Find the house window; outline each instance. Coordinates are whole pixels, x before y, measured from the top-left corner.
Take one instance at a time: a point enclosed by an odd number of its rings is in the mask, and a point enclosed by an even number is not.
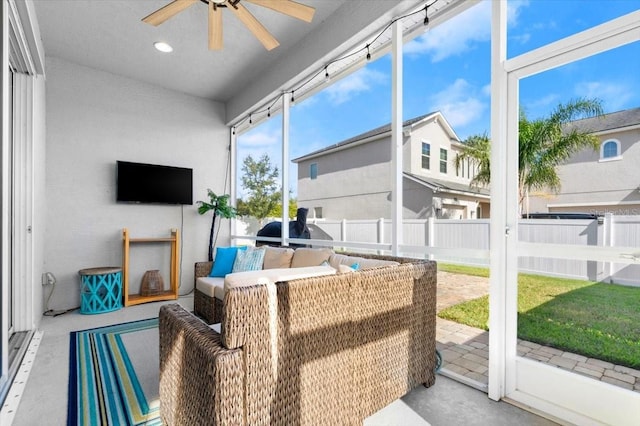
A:
[[[322,207],[314,207],[314,218],[323,218],[322,211]]]
[[[460,160],[456,167],[456,176],[459,177],[465,178],[465,167],[468,170],[469,161],[466,159]]]
[[[440,172],[443,173],[447,173],[447,150],[442,148],[440,148]]]
[[[428,170],[430,169],[430,144],[425,142],[422,142],[422,168]]]
[[[310,173],[310,179],[315,180],[313,179],[317,179],[318,170],[318,166],[317,163],[314,163],[310,164],[310,170],[309,175]]]
[[[614,159],[618,159],[620,156],[620,145],[619,141],[615,140],[608,140],[601,144],[601,151],[600,160]]]

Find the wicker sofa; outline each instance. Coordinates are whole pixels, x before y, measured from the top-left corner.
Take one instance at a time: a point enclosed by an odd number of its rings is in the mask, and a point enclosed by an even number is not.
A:
[[[435,381],[436,262],[391,257],[365,256],[370,259],[391,260],[399,263],[355,272],[233,288],[225,292],[220,333],[177,304],[165,305],[160,310],[160,397],[162,420],[169,425],[312,425],[361,424],[363,420],[420,384],[431,386]]]
[[[327,248],[316,249],[306,248],[293,249],[288,247],[266,247],[260,249],[265,251],[262,269],[258,271],[238,272],[221,277],[209,277],[214,262],[195,262],[194,285],[194,312],[209,324],[219,323],[222,319],[222,311],[225,288],[231,286],[254,284],[258,281],[265,282],[288,281],[294,279],[305,278],[337,273],[339,269],[344,268],[352,270],[348,267],[357,263],[360,269],[366,269],[397,264],[398,262],[384,258],[367,258],[354,254],[341,254]],[[328,266],[319,266],[324,263]]]

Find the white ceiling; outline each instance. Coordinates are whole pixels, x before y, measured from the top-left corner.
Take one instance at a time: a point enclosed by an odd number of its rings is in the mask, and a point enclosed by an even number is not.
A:
[[[33,0],[46,55],[58,57],[80,64],[118,74],[188,94],[224,102],[228,100],[281,58],[301,39],[319,26],[347,0],[298,0],[317,9],[312,23],[307,23],[245,1],[244,6],[280,41],[280,46],[269,52],[262,45],[236,17],[227,10],[223,10],[223,25],[224,47],[223,51],[209,51],[207,45],[207,5],[200,1],[157,27],[141,22],[143,18],[171,1],[164,0]],[[168,54],[159,53],[152,45],[157,41],[167,41],[175,50]]]

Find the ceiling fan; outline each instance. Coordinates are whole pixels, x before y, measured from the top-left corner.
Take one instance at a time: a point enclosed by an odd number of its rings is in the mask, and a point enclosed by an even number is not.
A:
[[[267,50],[271,50],[280,44],[273,36],[241,3],[246,1],[310,23],[315,12],[315,8],[290,0],[175,0],[142,19],[146,23],[157,26],[199,1],[208,5],[208,37],[210,50],[221,50],[223,46],[222,25],[222,8],[227,8],[245,25],[264,46]]]

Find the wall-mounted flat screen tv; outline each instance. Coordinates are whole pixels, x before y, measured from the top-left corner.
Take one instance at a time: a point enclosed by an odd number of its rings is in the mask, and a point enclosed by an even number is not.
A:
[[[168,166],[121,161],[117,161],[117,202],[143,203],[174,204],[193,204],[193,176],[192,169]]]

